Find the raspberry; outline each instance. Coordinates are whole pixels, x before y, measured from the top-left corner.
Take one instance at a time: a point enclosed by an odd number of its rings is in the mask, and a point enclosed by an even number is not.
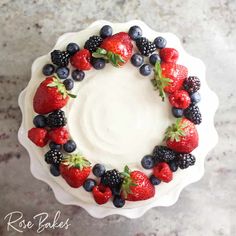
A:
[[[47,130],[43,128],[33,128],[28,131],[28,138],[34,143],[38,146],[40,147],[44,147],[47,144],[48,140]]]
[[[190,166],[194,165],[196,160],[195,158],[196,157],[191,154],[178,154],[177,159],[178,157],[178,165],[181,169],[185,169],[189,167]]]
[[[169,96],[169,101],[172,106],[176,108],[187,109],[185,108],[189,107],[191,100],[189,96],[188,92],[187,92],[184,90],[178,90],[176,91]]]
[[[176,155],[176,153],[167,147],[165,146],[156,146],[153,151],[153,157],[156,163],[159,162],[168,162],[174,159],[175,159]]]
[[[179,54],[177,50],[173,48],[164,48],[160,50],[160,55],[161,59],[163,62],[167,62],[176,63],[179,57]]]
[[[142,55],[147,56],[148,56],[153,53],[156,49],[156,47],[154,43],[150,42],[147,38],[143,37],[141,37],[136,40],[136,45]]]
[[[123,180],[121,176],[120,172],[119,172],[115,169],[107,171],[106,171],[104,175],[103,174],[101,182],[105,185],[110,187],[111,188],[116,187],[114,186],[119,186],[122,182]]]
[[[71,65],[80,70],[90,70],[92,66],[90,63],[91,58],[91,54],[90,54],[89,50],[85,49],[83,49],[77,52],[72,56],[70,60],[71,64]]]
[[[45,154],[45,160],[48,164],[52,164],[59,165],[63,158],[63,154],[58,150],[54,149],[50,150]]]
[[[52,63],[60,67],[64,67],[68,65],[69,61],[70,54],[67,52],[66,51],[54,50],[55,51],[51,52],[51,59]]]
[[[162,181],[167,183],[171,181],[173,177],[173,174],[168,164],[164,162],[160,162],[162,163],[158,163],[153,169],[153,174],[157,179],[162,180]]]
[[[194,76],[188,76],[190,77],[186,78],[183,84],[185,90],[189,92],[191,94],[199,90],[201,85],[201,83],[198,77]]]
[[[67,119],[66,119],[64,111],[60,110],[59,110],[52,112],[47,118],[47,125],[52,128],[65,126],[67,122]]]
[[[69,134],[66,128],[62,127],[58,128],[55,128],[50,131],[49,132],[49,138],[54,142],[57,144],[64,144],[68,141],[69,135]]]
[[[95,52],[96,50],[101,44],[103,40],[100,36],[99,36],[93,35],[95,36],[91,36],[85,43],[84,48],[90,51],[91,52]]]
[[[100,204],[104,204],[109,201],[109,200],[112,196],[112,192],[109,187],[104,186],[100,184],[100,185],[93,187],[92,193],[93,193],[94,200],[95,200],[97,204],[102,205]]]
[[[197,125],[201,123],[202,121],[202,116],[200,112],[199,107],[196,105],[190,105],[184,112],[184,116],[192,122]]]

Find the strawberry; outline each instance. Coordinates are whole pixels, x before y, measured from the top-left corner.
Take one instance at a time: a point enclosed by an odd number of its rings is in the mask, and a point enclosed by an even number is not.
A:
[[[132,171],[132,173],[128,167],[129,166],[125,166],[124,171],[122,174],[124,178],[121,189],[121,193],[122,197],[130,201],[136,201],[145,200],[151,198],[155,195],[155,189],[148,178],[143,172],[139,171]]]
[[[175,123],[168,127],[165,133],[165,139],[167,146],[168,147],[173,150],[180,153],[189,153],[193,151],[198,145],[199,137],[198,139],[198,134],[197,130],[195,126],[192,122],[185,118],[178,118]]]
[[[168,62],[172,63],[176,63],[179,57],[179,54],[177,50],[173,48],[164,48],[160,50],[160,54],[159,52],[162,62],[163,62],[170,63]]]
[[[69,137],[69,133],[67,129],[64,127],[58,127],[60,128],[55,128],[51,130],[50,130],[48,134],[49,138],[50,139],[57,144],[64,144],[68,141]]]
[[[164,93],[172,93],[180,89],[181,88],[184,81],[188,74],[188,69],[184,66],[173,63],[161,63],[161,65],[158,61],[155,65],[154,73],[155,75],[154,79],[152,81],[153,85],[155,89],[159,90],[159,94],[164,102],[164,98],[165,100],[166,94]]]
[[[176,91],[169,96],[169,101],[172,106],[178,108],[185,109],[190,106],[191,100],[189,94],[184,90],[179,90],[177,91]]]
[[[44,147],[47,144],[48,140],[48,135],[47,135],[48,133],[46,129],[44,128],[31,128],[28,132],[28,138],[34,143],[38,146],[40,147]]]
[[[98,49],[91,55],[94,57],[99,58],[103,58],[107,60],[113,64],[111,65],[118,67],[123,65],[124,64],[131,58],[132,54],[132,50],[133,46],[130,38],[128,34],[124,32],[120,32],[104,39],[102,43]]]
[[[160,180],[167,183],[171,181],[173,178],[173,174],[168,164],[164,162],[161,162],[157,164],[153,169],[153,175]]]
[[[66,105],[70,96],[74,98],[77,96],[68,93],[64,85],[61,81],[55,77],[47,77],[38,87],[33,99],[33,107],[35,112],[39,114],[46,114],[54,111],[60,109]]]
[[[80,70],[89,70],[93,67],[92,66],[90,63],[91,58],[91,54],[88,49],[83,49],[77,52],[71,57],[70,61],[72,66]]]
[[[64,159],[61,162],[59,167],[61,175],[70,186],[74,188],[78,188],[83,185],[83,184],[89,175],[91,171],[90,162],[83,157],[82,155],[78,154],[72,154],[74,155],[69,155]]]
[[[103,204],[107,203],[112,196],[112,192],[110,188],[105,186],[101,184],[98,184],[100,185],[94,187],[92,191],[94,199],[96,202],[96,203],[100,205]]]

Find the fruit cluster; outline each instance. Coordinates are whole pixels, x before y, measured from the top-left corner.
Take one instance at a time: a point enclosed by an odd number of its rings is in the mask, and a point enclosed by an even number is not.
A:
[[[41,71],[46,77],[37,89],[33,99],[33,108],[37,114],[33,119],[34,127],[28,131],[28,138],[39,147],[49,146],[49,150],[45,155],[45,162],[50,165],[50,171],[53,176],[61,176],[73,188],[83,187],[87,192],[91,192],[96,203],[104,204],[112,198],[114,206],[119,208],[124,206],[126,201],[136,201],[149,199],[155,195],[155,186],[163,182],[169,183],[173,179],[173,174],[178,168],[184,169],[195,164],[195,158],[191,153],[198,145],[198,135],[195,124],[201,124],[201,114],[196,104],[201,100],[198,91],[200,87],[200,80],[194,76],[188,76],[188,71],[185,66],[177,64],[179,54],[177,50],[166,47],[167,41],[162,37],[158,37],[152,42],[142,36],[142,29],[138,26],[132,26],[127,33],[121,32],[113,35],[112,26],[106,25],[100,29],[99,35],[93,35],[86,41],[83,48],[74,42],[67,44],[65,51],[57,50],[51,51],[51,63],[44,66]],[[80,153],[75,153],[77,148],[76,143],[72,140],[66,127],[68,121],[62,108],[66,106],[70,97],[75,98],[69,91],[73,89],[75,81],[82,81],[85,76],[85,71],[90,70],[92,67],[97,70],[103,69],[108,62],[117,67],[122,66],[130,60],[135,67],[139,67],[140,75],[147,76],[154,72],[154,77],[151,81],[155,89],[159,90],[162,101],[169,93],[169,102],[173,106],[172,112],[176,118],[176,123],[167,128],[164,141],[166,145],[159,145],[154,148],[152,154],[144,156],[141,161],[142,168],[153,171],[149,177],[141,171],[131,170],[126,165],[123,172],[119,172],[117,169],[107,170],[104,165],[97,163],[92,167],[90,162]],[[132,54],[134,45],[140,52]],[[145,57],[149,57],[149,63],[145,63]],[[70,73],[69,62],[74,70]]]

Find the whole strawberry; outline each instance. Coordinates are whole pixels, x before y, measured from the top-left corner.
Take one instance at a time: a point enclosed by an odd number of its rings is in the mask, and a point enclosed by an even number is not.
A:
[[[58,127],[60,128],[55,128],[50,130],[48,134],[49,139],[53,141],[54,143],[59,144],[64,144],[68,141],[69,137],[69,133],[67,129],[64,127]]]
[[[133,46],[130,38],[128,34],[124,32],[120,32],[104,39],[102,43],[98,49],[92,55],[93,57],[102,58],[106,59],[107,60],[113,64],[111,65],[117,66],[115,67],[121,66],[124,64],[131,58],[132,54],[132,50]]]
[[[90,162],[83,157],[82,155],[78,154],[68,155],[65,159],[63,159],[59,167],[61,175],[70,186],[74,188],[78,188],[83,185],[83,184],[89,175],[91,171]]]
[[[92,66],[90,63],[91,58],[91,54],[88,49],[83,49],[79,51],[74,54],[70,59],[71,65],[76,68],[80,70],[89,70],[93,67]]]
[[[94,199],[95,200],[97,204],[102,205],[100,204],[104,204],[109,201],[109,200],[112,196],[112,192],[110,188],[101,184],[98,184],[100,185],[94,187],[92,191]]]
[[[172,63],[176,63],[179,57],[179,54],[177,50],[173,48],[164,48],[160,50],[160,54],[159,52],[162,62]]]
[[[160,180],[167,183],[171,181],[173,178],[173,174],[168,164],[164,162],[161,162],[157,164],[153,169],[153,175]]]
[[[121,194],[124,199],[131,201],[136,201],[145,200],[151,198],[155,195],[155,189],[148,178],[143,172],[139,171],[132,171],[132,173],[128,167],[129,166],[125,166],[123,174],[124,178],[121,189]]]
[[[46,129],[44,128],[33,128],[28,131],[28,138],[34,143],[38,146],[40,147],[44,147],[47,144],[48,140],[48,133]]]
[[[66,105],[70,96],[74,98],[75,96],[71,94],[68,93],[64,85],[61,81],[55,77],[47,77],[38,87],[33,99],[33,107],[35,112],[39,114],[46,114],[54,111],[60,109]]]
[[[178,108],[185,109],[190,106],[191,100],[189,94],[184,90],[179,90],[177,91],[176,91],[169,96],[169,101],[172,106]]]
[[[173,150],[180,153],[189,153],[193,151],[197,146],[198,148],[198,143],[199,139],[197,130],[195,126],[192,122],[185,118],[178,118],[175,123],[168,127],[165,133],[165,139],[167,147],[168,147]]]

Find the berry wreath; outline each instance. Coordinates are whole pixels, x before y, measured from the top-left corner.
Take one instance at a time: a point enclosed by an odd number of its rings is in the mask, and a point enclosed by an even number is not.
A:
[[[28,138],[39,147],[43,147],[49,143],[50,150],[45,154],[45,162],[50,165],[50,171],[53,176],[62,176],[71,187],[76,188],[83,186],[85,191],[91,192],[97,204],[104,204],[112,199],[115,207],[120,208],[124,206],[126,201],[137,201],[149,199],[155,195],[155,186],[162,182],[169,183],[173,178],[173,174],[178,168],[185,169],[195,164],[195,158],[191,153],[198,145],[198,133],[195,125],[199,125],[202,120],[200,111],[197,104],[200,100],[200,79],[195,76],[188,76],[188,70],[185,66],[177,64],[179,54],[176,49],[166,47],[166,39],[157,36],[152,43],[142,35],[142,29],[138,26],[131,26],[128,32],[121,32],[114,34],[111,26],[105,24],[100,30],[100,34],[91,36],[85,43],[82,50],[78,44],[72,42],[68,44],[65,51],[55,50],[51,52],[51,64],[46,64],[42,69],[42,74],[47,77],[38,87],[34,96],[33,103],[34,111],[39,114],[33,118],[34,127],[28,131]],[[73,88],[75,83],[82,81],[85,76],[84,71],[92,69],[99,70],[103,69],[107,62],[118,68],[130,60],[133,66],[138,68],[141,75],[146,76],[154,74],[151,83],[158,92],[163,103],[167,98],[172,107],[172,114],[176,118],[176,122],[167,128],[162,145],[155,146],[152,153],[144,156],[141,161],[141,165],[144,169],[153,170],[149,177],[141,171],[135,170],[131,171],[128,166],[124,166],[124,171],[120,173],[117,169],[107,170],[103,164],[97,163],[92,167],[90,162],[81,153],[74,153],[77,147],[76,143],[72,140],[66,128],[67,120],[62,109],[67,103],[69,99],[77,97],[70,92]],[[70,69],[68,68],[69,62],[74,69],[71,75],[72,79],[68,78]],[[91,172],[97,179],[88,178]],[[134,44],[138,50],[133,54]]]

